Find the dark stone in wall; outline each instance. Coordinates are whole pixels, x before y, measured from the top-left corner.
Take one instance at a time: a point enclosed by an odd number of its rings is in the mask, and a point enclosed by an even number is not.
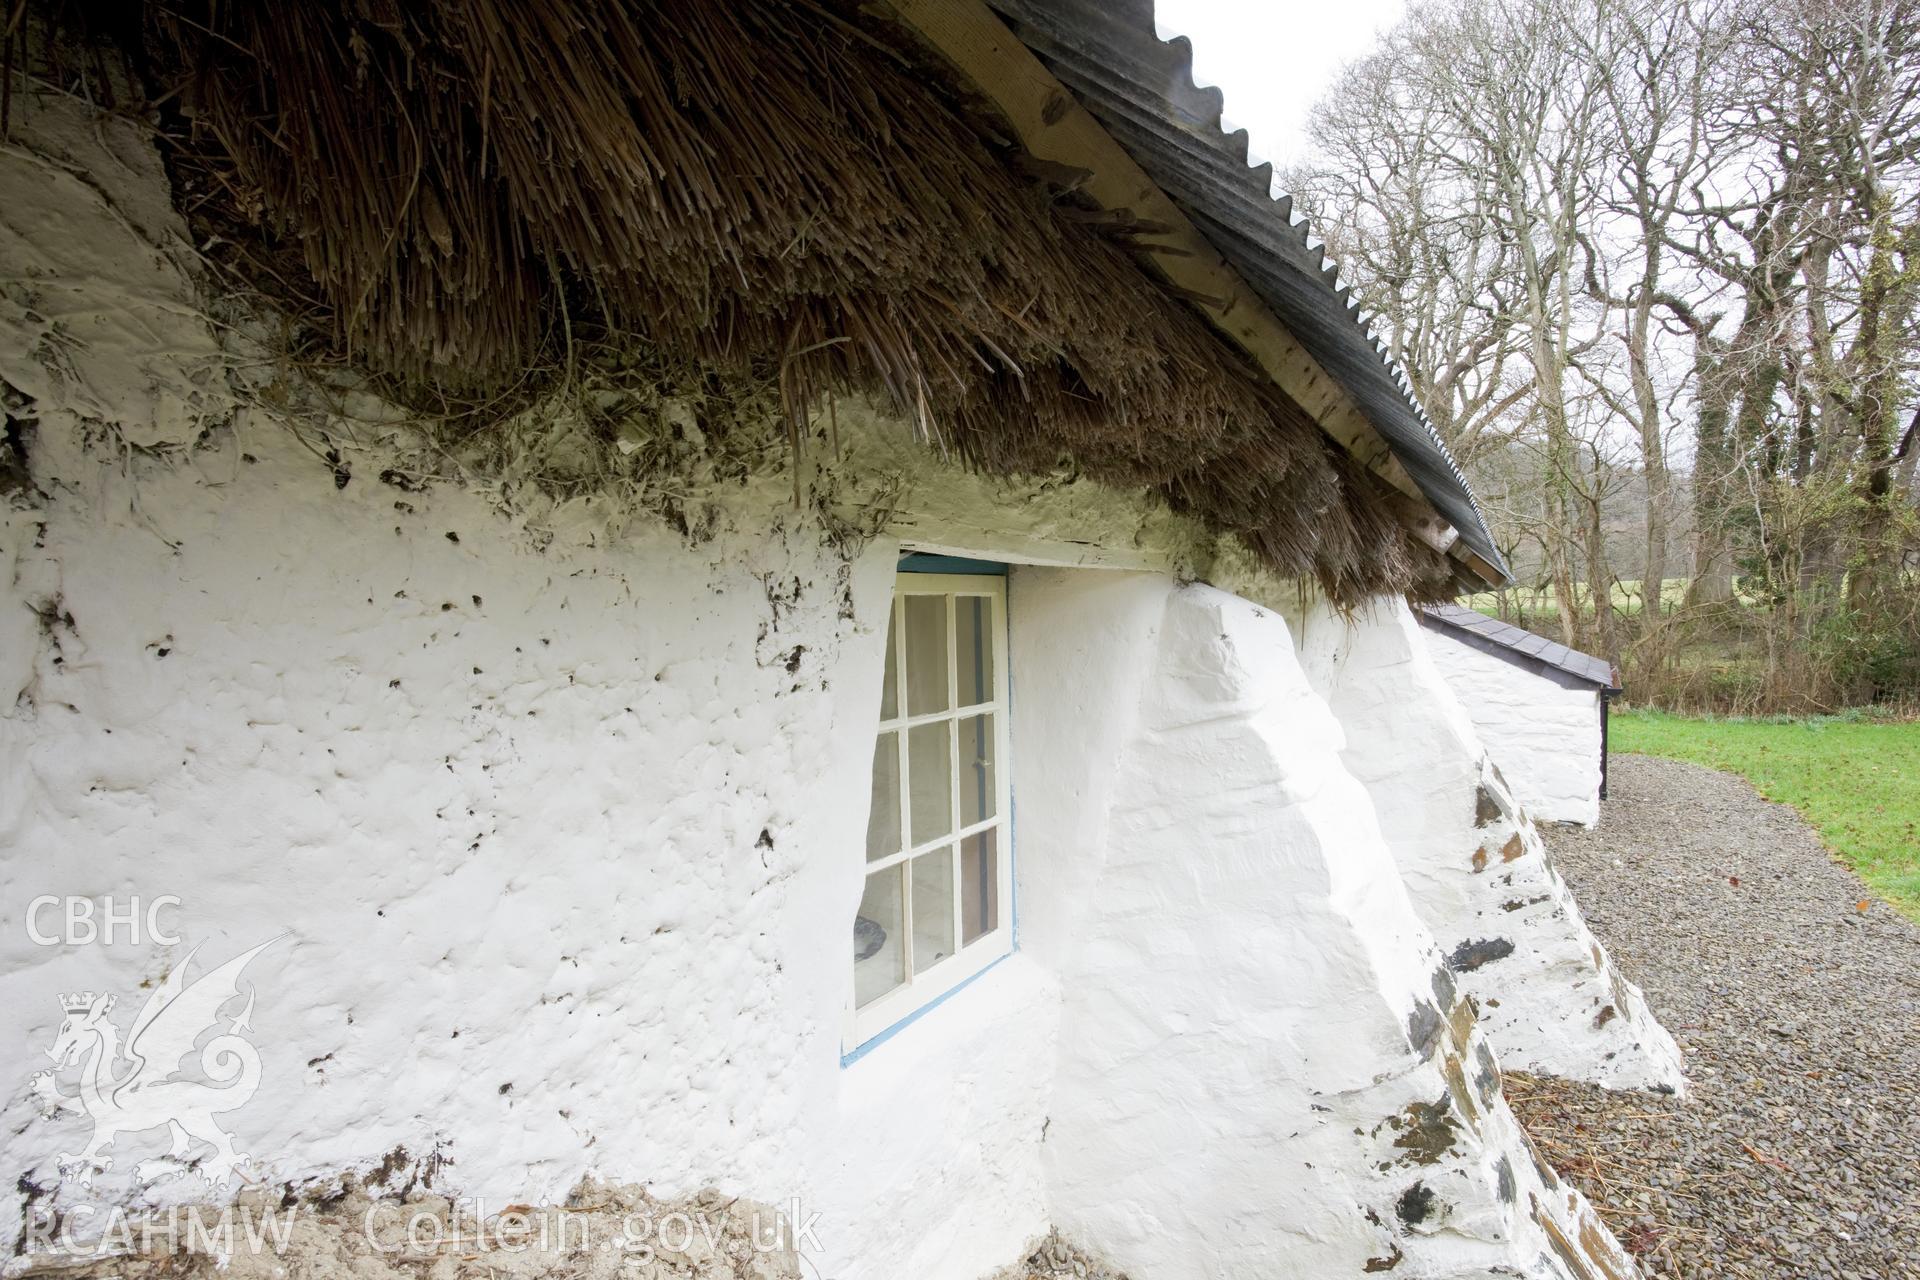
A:
[[[1367,1259],[1363,1266],[1363,1272],[1371,1274],[1391,1271],[1404,1260],[1404,1252],[1395,1244],[1388,1255]]]
[[[1409,1016],[1407,1031],[1410,1044],[1414,1052],[1423,1058],[1430,1056],[1436,1046],[1442,1019],[1439,1009],[1424,1001],[1419,1001]]]
[[[1483,1102],[1491,1105],[1494,1096],[1500,1091],[1501,1077],[1497,1063],[1488,1045],[1483,1041],[1476,1045],[1475,1056],[1478,1067],[1475,1077],[1475,1085]]]
[[[1455,971],[1469,972],[1510,955],[1515,951],[1514,944],[1505,938],[1463,942],[1448,958]]]
[[[1402,1115],[1391,1118],[1389,1123],[1399,1131],[1393,1146],[1408,1153],[1404,1160],[1420,1164],[1435,1164],[1453,1149],[1460,1125],[1452,1113],[1448,1095],[1443,1095],[1435,1103],[1411,1103]]]

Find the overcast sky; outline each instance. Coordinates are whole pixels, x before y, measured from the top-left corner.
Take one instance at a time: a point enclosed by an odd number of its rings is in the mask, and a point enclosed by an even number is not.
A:
[[[1298,157],[1303,147],[1305,113],[1326,88],[1342,65],[1367,53],[1377,31],[1392,25],[1405,10],[1405,0],[1156,0],[1156,23],[1162,38],[1185,34],[1193,42],[1196,79],[1219,86],[1225,95],[1225,112],[1231,126],[1248,129],[1254,153],[1278,166]]]

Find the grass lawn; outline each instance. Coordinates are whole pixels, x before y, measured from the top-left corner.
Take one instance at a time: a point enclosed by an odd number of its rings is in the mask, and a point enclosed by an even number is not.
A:
[[[1807,818],[1823,838],[1876,892],[1920,922],[1920,722],[1872,722],[1844,718],[1784,719],[1702,719],[1645,711],[1615,713],[1611,726],[1611,749],[1690,761],[1745,775],[1767,799],[1792,805]]]

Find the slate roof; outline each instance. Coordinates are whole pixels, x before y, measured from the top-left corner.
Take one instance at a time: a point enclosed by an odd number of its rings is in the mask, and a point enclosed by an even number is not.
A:
[[[1461,633],[1482,642],[1479,647],[1501,650],[1523,659],[1528,659],[1604,691],[1619,692],[1620,688],[1613,667],[1604,659],[1575,650],[1499,620],[1455,604],[1424,605],[1419,610],[1422,621],[1428,625]]]
[[[1292,221],[1290,197],[1272,197],[1272,165],[1250,166],[1247,133],[1222,131],[1222,92],[1194,85],[1190,42],[1184,37],[1162,42],[1155,31],[1152,0],[989,0],[1019,38],[1137,162],[1357,404],[1434,506],[1452,523],[1467,547],[1504,574],[1507,569],[1459,467],[1414,399],[1404,375],[1372,334],[1321,248],[1309,248],[1309,227]]]

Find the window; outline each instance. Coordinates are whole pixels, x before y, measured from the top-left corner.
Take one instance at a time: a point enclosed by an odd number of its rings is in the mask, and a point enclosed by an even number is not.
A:
[[[902,572],[898,578],[889,629],[866,846],[866,885],[853,929],[855,992],[848,1044],[855,1047],[959,985],[1011,950],[1011,858],[1009,813],[1005,577]]]

